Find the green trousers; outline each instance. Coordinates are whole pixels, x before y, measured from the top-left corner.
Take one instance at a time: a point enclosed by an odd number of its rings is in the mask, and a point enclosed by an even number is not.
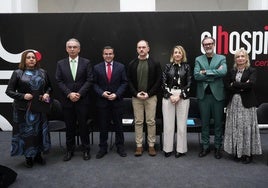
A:
[[[201,117],[202,127],[202,131],[201,138],[203,149],[208,149],[210,144],[210,124],[212,118],[214,121],[214,142],[215,148],[219,149],[222,145],[222,141],[223,123],[224,102],[224,100],[220,101],[217,101],[213,95],[211,94],[205,96],[203,99],[198,100]]]

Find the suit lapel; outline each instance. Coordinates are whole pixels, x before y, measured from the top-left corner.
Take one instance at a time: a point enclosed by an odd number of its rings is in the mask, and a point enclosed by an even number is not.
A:
[[[101,71],[100,69],[101,73],[105,79],[108,84],[108,80],[106,70],[106,64],[107,63],[103,62],[101,67]]]
[[[204,69],[208,69],[210,66],[208,62],[207,56],[205,55],[203,55],[203,60],[200,62],[204,62],[203,67],[204,65]]]
[[[66,58],[66,69],[64,70],[68,71],[65,73],[70,75],[68,76],[71,78],[73,78],[72,75],[71,69],[70,65],[69,58]]]

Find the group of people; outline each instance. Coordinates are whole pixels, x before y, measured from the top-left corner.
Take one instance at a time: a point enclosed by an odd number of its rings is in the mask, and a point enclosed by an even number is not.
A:
[[[128,64],[127,68],[122,64],[114,60],[115,54],[114,49],[110,46],[105,46],[102,51],[103,61],[93,66],[89,60],[79,56],[80,48],[80,43],[76,38],[69,39],[66,43],[67,58],[58,61],[55,76],[61,95],[60,99],[63,109],[63,114],[66,127],[66,152],[62,161],[68,161],[72,159],[75,149],[75,139],[77,124],[79,128],[79,136],[81,140],[83,159],[88,161],[91,157],[88,128],[87,122],[90,105],[89,91],[93,90],[96,96],[96,103],[97,125],[100,131],[99,142],[99,150],[96,156],[98,160],[107,154],[108,146],[107,142],[109,127],[112,121],[115,126],[115,143],[119,156],[126,157],[122,119],[122,100],[127,88],[132,96],[132,102],[134,117],[136,149],[134,156],[142,156],[144,151],[143,142],[143,125],[147,124],[147,132],[148,154],[154,157],[157,153],[155,149],[156,135],[156,124],[155,119],[157,106],[158,94],[162,94],[163,132],[164,137],[163,144],[164,157],[169,157],[174,153],[176,158],[184,156],[187,151],[187,120],[190,103],[189,96],[193,76],[197,84],[197,97],[201,116],[202,128],[201,140],[202,146],[198,157],[203,157],[210,153],[210,129],[211,119],[214,119],[214,157],[219,160],[222,156],[222,141],[224,150],[233,156],[235,160],[250,164],[253,155],[262,154],[256,111],[257,102],[254,92],[254,87],[256,80],[256,70],[250,66],[248,53],[242,48],[237,51],[234,56],[234,65],[228,73],[225,56],[214,53],[215,41],[212,37],[206,37],[201,41],[205,53],[195,59],[195,65],[193,71],[187,61],[186,52],[183,46],[178,45],[173,48],[170,57],[170,63],[167,63],[162,71],[160,63],[149,56],[150,47],[147,41],[141,39],[137,44],[138,57],[134,59]],[[37,97],[42,101],[49,101],[52,89],[49,78],[45,70],[41,68],[35,52],[27,49],[22,55],[18,70],[14,71],[8,84],[6,94],[14,99],[13,108],[13,127],[11,155],[25,155],[25,166],[31,168],[35,163],[46,164],[41,154],[48,151],[51,145],[48,129],[48,122],[45,112],[31,110],[32,100]],[[224,140],[223,135],[224,107],[227,100],[227,105]],[[176,135],[176,147],[173,153],[175,134]],[[178,133],[175,133],[175,125]]]

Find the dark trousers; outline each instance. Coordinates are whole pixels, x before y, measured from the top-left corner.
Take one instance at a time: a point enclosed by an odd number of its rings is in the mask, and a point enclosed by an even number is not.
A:
[[[223,118],[224,104],[224,100],[218,102],[212,94],[206,94],[203,99],[199,100],[198,99],[200,112],[201,114],[202,128],[202,132],[201,137],[203,148],[205,149],[209,148],[210,142],[210,121],[213,117],[214,121],[214,142],[215,148],[219,149],[222,145],[222,134],[223,129],[222,124]]]
[[[87,124],[88,114],[88,106],[82,105],[84,106],[79,106],[74,104],[71,108],[65,108],[63,109],[64,117],[66,125],[66,141],[67,151],[69,151],[73,152],[75,148],[75,137],[77,133],[80,137],[80,138],[82,145],[82,151],[89,151],[90,149],[89,136],[89,129]]]
[[[97,109],[98,115],[98,123],[100,130],[99,146],[101,151],[107,151],[108,146],[107,142],[108,138],[108,133],[110,129],[112,124],[115,132],[115,144],[117,148],[123,147],[124,145],[123,125],[122,124],[122,110],[121,106],[119,107],[113,107],[112,105],[107,107],[101,108],[103,107],[98,107],[98,111]]]

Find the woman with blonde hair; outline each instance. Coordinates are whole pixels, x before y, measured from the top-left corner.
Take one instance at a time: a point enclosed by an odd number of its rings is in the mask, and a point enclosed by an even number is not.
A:
[[[173,149],[173,145],[175,129],[175,121],[177,128],[177,143],[175,157],[177,158],[183,156],[187,151],[187,122],[189,106],[190,105],[189,94],[191,82],[191,70],[190,66],[187,62],[186,52],[182,46],[177,45],[173,49],[170,58],[170,63],[166,64],[165,68],[162,75],[162,85],[163,95],[162,106],[164,129],[163,131],[164,135],[163,150],[166,158],[167,157],[171,156]]]
[[[250,66],[250,62],[248,53],[244,48],[240,48],[242,49],[237,50],[234,56],[234,67],[230,70],[226,80],[226,85],[228,93],[227,97],[228,101],[226,121],[225,129],[224,146],[224,150],[229,154],[233,155],[235,161],[241,161],[245,164],[252,162],[252,156],[262,154],[260,138],[258,125],[256,108],[257,102],[254,91],[254,87],[256,82],[256,70]]]

